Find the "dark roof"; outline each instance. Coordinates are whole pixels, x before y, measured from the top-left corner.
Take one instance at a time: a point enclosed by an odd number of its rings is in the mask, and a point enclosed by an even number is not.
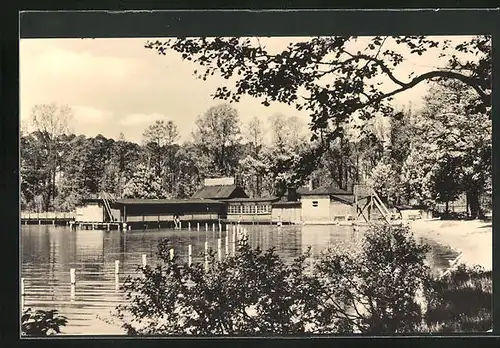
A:
[[[236,197],[248,197],[244,191],[240,187],[236,185],[216,185],[212,186],[205,186],[196,192],[191,198],[215,199],[228,199]]]
[[[334,200],[339,201],[343,203],[349,204],[353,204],[354,202],[354,196],[352,195],[330,195],[330,198]]]
[[[126,205],[152,205],[156,204],[158,205],[181,204],[224,204],[221,202],[213,200],[199,199],[118,199],[114,203]]]
[[[299,201],[280,201],[272,204],[273,207],[281,208],[280,207],[286,208],[301,207],[301,202]]]
[[[353,193],[340,189],[333,187],[321,187],[315,189],[308,192],[302,193],[302,195],[334,195],[338,196],[349,195],[353,195]]]
[[[239,202],[271,202],[279,200],[279,198],[277,197],[256,197],[252,198],[235,198],[224,200],[224,202],[232,203]]]
[[[302,194],[310,192],[310,191],[309,187],[301,187],[296,190],[297,194],[302,195]]]

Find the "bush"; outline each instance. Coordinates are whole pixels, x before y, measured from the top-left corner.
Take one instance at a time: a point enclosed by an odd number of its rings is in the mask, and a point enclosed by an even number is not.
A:
[[[418,245],[407,227],[396,227],[388,225],[374,225],[364,236],[362,242],[355,251],[347,252],[336,250],[329,250],[319,264],[317,276],[323,284],[323,304],[326,308],[321,314],[324,327],[337,322],[337,326],[342,328],[341,333],[353,333],[357,332],[375,334],[414,332],[421,321],[422,313],[418,298],[419,289],[423,289],[427,282],[430,272],[424,261],[428,246]]]
[[[492,325],[492,271],[487,272],[479,266],[472,267],[472,268],[461,265],[456,269],[441,279],[436,279],[432,280],[428,295],[429,301],[429,308],[425,319],[428,326],[435,332],[455,332],[459,331],[466,332],[484,332],[490,329]]]
[[[46,336],[60,333],[60,328],[68,323],[65,316],[59,316],[57,310],[37,310],[34,312],[28,307],[23,313],[21,319],[21,334],[24,336]]]
[[[383,333],[414,332],[422,320],[422,312],[418,303],[418,290],[428,283],[429,271],[424,262],[427,246],[417,245],[407,227],[373,226],[364,236],[361,246],[343,249],[339,247],[324,254],[311,273],[306,264],[308,252],[287,265],[275,253],[274,248],[264,252],[259,249],[252,249],[245,240],[240,240],[236,255],[216,262],[214,253],[210,252],[207,271],[203,264],[179,265],[176,257],[170,261],[168,241],[160,241],[158,253],[161,262],[153,268],[149,266],[141,267],[142,277],[128,278],[123,286],[130,302],[117,307],[116,315],[129,335],[291,335],[309,333],[341,334],[358,332],[367,333]]]

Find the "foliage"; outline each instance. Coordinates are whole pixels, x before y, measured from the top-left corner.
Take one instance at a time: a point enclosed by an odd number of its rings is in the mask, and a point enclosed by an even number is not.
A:
[[[491,310],[492,312],[492,271],[487,272],[479,266],[471,267],[460,265],[457,269],[452,271],[441,279],[433,279],[428,295],[429,301],[425,320],[426,326],[431,328],[437,332],[484,332],[491,329],[492,321]]]
[[[166,198],[169,196],[162,187],[161,178],[155,175],[154,171],[143,164],[139,164],[135,172],[129,181],[125,184],[123,192],[124,197],[129,198],[138,198],[151,199]]]
[[[380,161],[372,170],[369,178],[367,182],[375,191],[380,197],[383,200],[393,206],[396,202],[396,198],[399,193],[399,188],[400,184],[398,175],[394,167],[391,163],[387,163],[387,161]]]
[[[308,252],[288,264],[283,262],[273,249],[264,252],[250,247],[245,239],[239,240],[236,254],[216,262],[214,252],[209,252],[207,270],[202,263],[181,264],[176,255],[171,261],[168,250],[170,246],[164,239],[159,245],[158,255],[161,262],[154,267],[148,266],[142,267],[142,277],[128,278],[123,287],[130,302],[117,307],[116,315],[122,322],[129,335],[286,335],[310,333],[387,333],[412,332],[422,320],[422,314],[417,299],[417,290],[425,286],[430,271],[424,264],[426,246],[417,245],[408,229],[388,226],[375,226],[365,236],[361,246],[343,249],[329,250],[311,270]]]
[[[428,267],[423,263],[428,249],[427,245],[418,245],[407,227],[395,227],[388,225],[374,225],[366,232],[360,245],[349,252],[331,250],[319,264],[317,277],[324,283],[324,292],[322,302],[327,309],[321,312],[321,321],[327,328],[335,324],[342,328],[343,333],[356,332],[378,334],[414,332],[421,320],[422,313],[417,298],[417,291],[424,288],[430,273]]]
[[[478,110],[483,112],[491,106],[491,38],[486,36],[475,37],[453,46],[450,40],[440,40],[424,36],[404,36],[386,37],[377,36],[369,38],[345,37],[317,37],[292,43],[280,52],[270,52],[259,38],[222,37],[210,38],[181,38],[147,42],[146,47],[164,55],[169,51],[179,52],[183,59],[191,60],[199,66],[194,72],[198,78],[205,80],[211,75],[218,74],[235,85],[219,86],[213,96],[223,100],[239,101],[241,96],[246,94],[260,99],[265,106],[275,101],[295,106],[299,110],[310,111],[313,131],[323,130],[326,136],[334,138],[343,131],[342,124],[357,115],[364,120],[369,119],[378,114],[390,114],[392,110],[390,103],[391,97],[426,81],[437,79],[458,80],[472,87],[477,96],[475,104]],[[432,69],[417,76],[412,73],[408,76],[402,75],[399,69],[406,58],[412,55],[421,55],[428,52],[448,58],[448,66],[443,69]],[[386,81],[385,88],[381,86],[380,81]]]
[[[422,191],[415,187],[414,182],[425,187],[426,197],[419,197],[432,202],[447,202],[453,200],[462,192],[467,193],[471,214],[476,217],[481,215],[479,203],[481,195],[489,195],[488,184],[491,177],[491,121],[489,113],[479,113],[475,112],[476,95],[472,89],[461,83],[452,81],[432,85],[425,100],[425,106],[420,115],[416,120],[414,127],[415,134],[410,152],[403,166],[403,182],[407,182],[407,193],[414,191],[418,193]]]
[[[21,334],[24,336],[44,336],[58,334],[60,333],[60,328],[66,325],[67,321],[66,317],[58,315],[58,310],[40,310],[32,311],[30,307],[23,311],[21,318]]]
[[[238,163],[238,145],[240,138],[240,133],[239,116],[237,110],[227,104],[221,104],[210,108],[196,120],[197,129],[193,132],[194,143],[198,147],[202,156],[199,160],[204,162],[205,167],[203,171],[204,176],[229,176],[235,174]]]

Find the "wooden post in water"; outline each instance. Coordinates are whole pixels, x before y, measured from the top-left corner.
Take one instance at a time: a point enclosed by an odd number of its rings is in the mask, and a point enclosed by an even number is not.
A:
[[[144,268],[147,264],[147,256],[146,254],[142,254],[142,265]]]
[[[201,230],[200,229],[200,225],[198,221],[197,223],[197,231]]]
[[[21,311],[25,310],[24,309],[25,290],[25,287],[24,278],[21,278]]]
[[[212,232],[215,232],[215,223],[213,223],[212,226]]]
[[[225,255],[226,257],[229,256],[229,237],[227,233],[226,232],[225,241]]]
[[[192,223],[188,222],[188,231],[191,231],[191,224]]]
[[[221,238],[218,238],[217,241],[217,249],[218,261],[221,261]]]
[[[179,220],[179,230],[183,229],[182,228],[182,221]]]
[[[74,299],[76,291],[76,278],[75,269],[73,268],[71,269],[70,270],[70,284],[71,282],[70,291],[70,298],[73,299]]]
[[[208,223],[205,223],[205,229],[207,233],[208,231]]]
[[[71,285],[76,284],[76,273],[74,268],[71,268],[70,271],[70,283],[73,284]]]
[[[192,246],[190,243],[188,246],[188,265],[191,266],[192,262]]]
[[[170,260],[173,260],[174,256],[174,250],[172,247],[169,252],[170,252]]]
[[[119,274],[120,261],[119,260],[115,260],[115,275]]]
[[[233,256],[235,256],[236,248],[237,241],[238,237],[237,238],[237,233],[235,230],[233,233]]]

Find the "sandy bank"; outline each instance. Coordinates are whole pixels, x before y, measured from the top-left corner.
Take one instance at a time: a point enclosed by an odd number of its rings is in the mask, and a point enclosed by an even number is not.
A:
[[[470,266],[479,265],[488,270],[492,270],[492,255],[493,251],[492,244],[492,223],[480,221],[456,221],[426,220],[418,220],[410,223],[410,226],[416,238],[421,237],[432,239],[441,244],[449,246],[463,254],[460,262]]]

